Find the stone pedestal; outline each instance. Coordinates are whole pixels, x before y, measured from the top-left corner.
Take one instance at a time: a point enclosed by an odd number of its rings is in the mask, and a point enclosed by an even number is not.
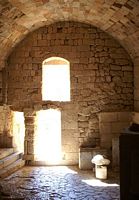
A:
[[[88,170],[93,168],[93,166],[91,162],[92,158],[96,155],[99,154],[107,156],[108,154],[106,149],[101,149],[98,147],[91,147],[93,148],[87,147],[80,147],[79,152],[79,168],[84,170]]]

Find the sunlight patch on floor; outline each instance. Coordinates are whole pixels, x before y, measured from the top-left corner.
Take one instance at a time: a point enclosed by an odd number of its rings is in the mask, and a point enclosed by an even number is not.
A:
[[[106,187],[119,187],[119,185],[115,183],[107,183],[100,180],[93,179],[91,180],[83,180],[81,181],[91,186],[98,186],[103,187],[101,186]]]

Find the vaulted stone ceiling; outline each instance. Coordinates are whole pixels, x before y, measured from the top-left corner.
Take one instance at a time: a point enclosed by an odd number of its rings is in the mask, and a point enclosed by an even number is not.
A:
[[[4,62],[14,46],[19,42],[30,32],[42,26],[47,25],[59,21],[72,20],[91,24],[107,32],[117,39],[126,49],[129,53],[133,59],[139,57],[139,0],[0,0],[0,59],[1,57],[0,65],[1,69],[4,65]]]

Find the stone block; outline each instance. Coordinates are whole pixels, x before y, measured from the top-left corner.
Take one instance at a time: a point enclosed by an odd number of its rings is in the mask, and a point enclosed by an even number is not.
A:
[[[78,117],[78,121],[88,121],[89,117],[88,116],[84,116],[80,115]]]
[[[33,109],[29,108],[24,108],[24,116],[27,117],[31,117],[36,115],[36,113]]]
[[[139,78],[138,79],[139,70],[139,65],[137,66],[135,66],[134,69],[134,77],[137,81]]]
[[[79,168],[84,170],[93,169],[93,166],[91,162],[92,156],[93,158],[92,151],[88,151],[86,150],[85,152],[85,149],[83,153],[83,151],[79,152]]]
[[[112,134],[120,134],[123,130],[123,129],[127,128],[130,124],[129,122],[112,122],[111,124],[111,128]]]
[[[23,157],[24,160],[29,160],[33,161],[34,159],[34,155],[32,155],[24,154]]]
[[[107,134],[111,134],[112,129],[111,128],[111,123],[106,122],[102,123],[104,122],[100,122],[99,125],[100,134],[102,135],[106,133]]]
[[[102,122],[116,122],[117,120],[117,113],[115,112],[103,112],[105,113],[100,113],[99,116],[99,121]]]
[[[71,139],[67,140],[66,139],[68,138],[65,138],[62,142],[63,147],[64,145],[64,151],[68,153],[78,152],[78,150],[79,142],[77,140],[69,138]]]
[[[101,139],[100,147],[103,148],[110,150],[112,146],[112,137],[108,137],[110,138],[107,138],[103,139],[105,138]]]
[[[29,154],[33,155],[34,153],[34,141],[30,140],[32,141],[28,141],[27,144],[27,154]]]
[[[70,153],[66,154],[66,152],[63,157],[63,160],[61,161],[64,161],[63,164],[70,165],[77,165],[79,163],[78,159],[79,161],[79,157],[78,153],[74,152],[76,153],[72,152],[74,153]]]
[[[134,85],[135,89],[139,90],[139,77],[134,77]]]
[[[69,137],[77,139],[79,136],[79,131],[75,129],[62,129],[62,137]]]
[[[124,76],[123,78],[123,82],[127,82],[128,83],[133,82],[133,77],[128,77]]]
[[[122,122],[126,122],[130,123],[132,120],[132,112],[117,112],[117,117],[118,121]]]
[[[132,121],[135,123],[139,124],[139,113],[137,112],[133,112],[132,117]]]
[[[35,118],[31,116],[27,117],[25,117],[25,124],[32,125],[34,125],[34,122]]]
[[[139,112],[139,100],[134,100],[134,110],[137,112]]]
[[[122,66],[122,71],[133,71],[133,67],[131,66]]]
[[[90,148],[86,147],[84,148],[80,147],[79,152],[79,168],[83,170],[88,170],[93,169],[94,166],[91,161],[94,156],[100,154],[106,157],[108,157],[108,154],[106,149],[102,149],[95,147],[97,148]]]
[[[119,65],[123,66],[124,65],[128,65],[129,63],[128,59],[124,58],[126,59],[120,58],[119,58],[115,60],[116,64]]]
[[[79,121],[78,123],[78,127],[81,128],[88,128],[89,124],[87,120],[86,122],[84,121]]]
[[[122,69],[121,66],[117,65],[115,65],[111,64],[110,66],[111,70],[118,71],[120,71]]]
[[[139,86],[135,87],[136,89],[134,89],[134,97],[135,101],[139,101],[139,88],[137,88]]]
[[[68,117],[67,121],[65,120],[63,120],[62,127],[62,129],[73,129],[77,130],[78,128],[78,126],[77,121],[75,121],[70,118],[70,120]],[[66,119],[66,118],[65,117],[65,119]]]

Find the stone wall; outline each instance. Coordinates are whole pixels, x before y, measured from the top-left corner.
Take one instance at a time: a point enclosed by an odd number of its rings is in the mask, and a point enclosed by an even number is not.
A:
[[[133,123],[135,123],[139,124],[139,112],[133,112],[133,116],[132,119]]]
[[[130,112],[104,112],[99,114],[99,126],[101,141],[101,146],[105,148],[111,148],[112,146],[112,139],[116,137],[120,137],[118,136],[122,133],[123,129],[129,127],[130,124],[132,120],[132,113]]]
[[[113,167],[119,167],[119,138],[120,134],[124,131],[125,128],[129,127],[131,122],[132,122],[132,112],[105,112],[99,114],[99,128],[100,132],[101,144],[100,143],[101,148],[104,148],[108,150],[108,152],[112,152],[112,163]]]
[[[9,107],[10,106],[3,105],[5,106],[0,106],[0,148],[3,148],[12,147],[13,143],[12,145],[12,134],[11,130],[12,124],[12,116],[11,111]]]
[[[19,112],[15,112],[11,110],[9,106],[5,105],[1,106],[0,107],[0,148],[14,148],[14,151],[17,151],[24,152],[24,148],[23,150],[24,144],[24,128],[25,130],[24,124],[24,120],[23,113]]]
[[[81,146],[96,146],[100,143],[98,112],[132,111],[133,107],[133,66],[130,58],[124,49],[120,45],[120,44],[107,34],[99,29],[86,24],[71,22],[59,22],[52,25],[41,28],[27,36],[13,51],[8,60],[7,76],[8,86],[7,96],[8,100],[8,104],[12,105],[12,109],[22,111],[26,108],[30,108],[33,110],[40,110],[49,104],[53,107],[54,104],[64,111],[62,121],[64,127],[63,129],[68,135],[68,141],[64,148],[70,149],[71,156],[73,152],[77,159],[78,147]],[[46,102],[42,101],[41,87],[42,75],[42,62],[46,59],[53,56],[57,56],[67,59],[70,63],[71,91],[71,102]],[[67,119],[67,117],[77,107],[75,119],[77,123],[77,128],[73,131],[72,124]],[[78,131],[76,138],[78,140],[76,148],[69,148],[76,139],[72,136]],[[62,109],[67,106],[70,109]],[[70,156],[68,153],[66,157]]]
[[[0,103],[1,105],[3,100],[2,96],[3,98],[3,93],[2,89],[3,85],[3,79],[2,75],[3,77],[3,73],[4,72],[0,71]]]
[[[135,57],[137,58],[134,60],[134,110],[137,112],[139,112],[139,77],[138,79],[139,75],[138,77],[139,71],[139,57]]]

